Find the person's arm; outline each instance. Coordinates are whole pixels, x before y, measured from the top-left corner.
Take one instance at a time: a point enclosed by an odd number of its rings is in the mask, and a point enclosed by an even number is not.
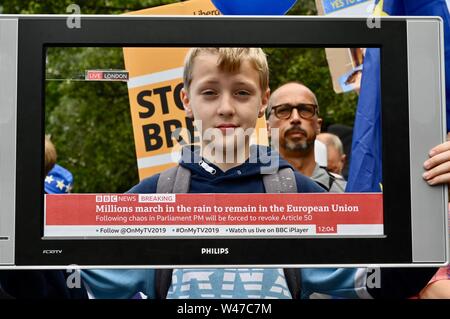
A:
[[[425,173],[422,175],[429,185],[450,184],[450,132],[447,135],[447,142],[438,145],[430,150],[429,154],[429,159],[424,162]],[[450,269],[450,265],[446,268],[441,268],[432,280],[419,294],[420,298],[429,299],[450,298],[450,281],[449,277]],[[447,276],[441,276],[438,274],[446,272]],[[449,201],[450,199],[450,193],[449,194]],[[448,191],[450,192],[450,186]]]
[[[413,297],[419,294],[422,289],[423,289],[435,273],[437,269],[435,268],[381,268],[379,273],[380,275],[379,287],[368,288],[368,291],[373,298],[378,299],[404,299]]]
[[[405,299],[417,295],[427,283],[436,271],[435,268],[344,268],[331,269],[319,268],[309,269],[302,269],[302,299],[315,299],[319,298],[336,299]]]
[[[448,279],[446,280],[442,280],[436,281],[430,284],[426,287],[424,288],[420,294],[420,298],[423,299],[450,299],[450,280]]]
[[[366,285],[367,272],[366,268],[305,268],[301,270],[302,285],[301,292],[301,299],[371,299],[373,298],[368,292]]]
[[[155,275],[155,269],[117,269],[113,270],[99,269],[94,270],[82,270],[82,278],[90,298],[101,299],[128,299],[133,297],[140,292],[144,294],[149,298],[156,298],[154,281]],[[130,189],[127,193],[135,194],[142,193],[156,193],[156,188],[159,174],[157,174],[145,179]]]
[[[450,299],[450,264],[449,266],[440,268],[438,271],[429,282],[427,286],[423,288],[419,295],[419,299]]]
[[[138,293],[141,292],[151,299],[155,298],[155,290],[154,286],[155,271],[152,269],[118,269],[114,270],[82,270],[82,278],[86,286],[90,298],[99,299],[130,299]]]

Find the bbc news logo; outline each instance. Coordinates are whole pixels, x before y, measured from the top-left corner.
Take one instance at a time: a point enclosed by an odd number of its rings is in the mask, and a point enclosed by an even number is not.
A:
[[[96,195],[96,203],[113,203],[118,202],[118,196],[116,195]]]

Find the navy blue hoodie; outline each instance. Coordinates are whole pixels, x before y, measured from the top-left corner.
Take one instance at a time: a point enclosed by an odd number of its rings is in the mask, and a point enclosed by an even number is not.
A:
[[[250,156],[248,160],[240,165],[223,172],[215,165],[204,160],[206,164],[200,165],[202,159],[198,154],[198,149],[193,152],[184,147],[182,158],[179,164],[191,171],[191,181],[189,193],[265,193],[261,171],[261,169],[269,167],[270,163],[267,163],[267,157],[269,156],[278,163],[278,170],[289,166],[294,170],[297,186],[298,193],[324,192],[324,189],[319,186],[311,179],[295,171],[290,164],[276,153],[264,146],[256,146],[252,145],[250,149]],[[129,193],[156,193],[156,189],[159,173],[144,180],[137,185],[130,189]]]

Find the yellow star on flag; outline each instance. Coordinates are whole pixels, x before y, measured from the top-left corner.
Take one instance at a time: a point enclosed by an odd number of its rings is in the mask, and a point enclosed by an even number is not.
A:
[[[52,175],[48,176],[46,176],[45,181],[47,183],[51,184],[53,181],[54,180]]]
[[[59,181],[57,181],[57,183],[56,187],[60,189],[61,190],[63,190],[65,186],[64,182],[61,180]]]
[[[382,0],[375,6],[373,14],[375,16],[390,16],[385,12],[383,10],[383,4],[384,0]]]

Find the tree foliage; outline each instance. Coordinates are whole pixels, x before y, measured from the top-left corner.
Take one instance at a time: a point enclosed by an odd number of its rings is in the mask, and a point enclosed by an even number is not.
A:
[[[136,160],[127,88],[124,82],[83,82],[85,69],[124,69],[122,48],[48,48],[46,66],[45,125],[47,134],[51,134],[58,153],[58,163],[68,168],[75,176],[74,192],[123,192],[138,182]],[[265,48],[269,60],[270,72],[270,85],[273,90],[286,81],[300,81],[312,89],[317,95],[325,125],[336,123],[352,125],[357,101],[356,94],[334,94],[324,49],[296,48]],[[75,2],[80,6],[81,14],[117,14],[177,2],[176,0],[91,0]],[[43,1],[3,0],[0,6],[1,13],[41,14],[58,13],[69,13],[65,10],[74,0],[51,0]],[[314,15],[316,12],[314,0],[299,0],[288,14]]]
[[[49,48],[47,56],[46,95],[45,105],[46,109],[46,132],[51,134],[57,149],[59,162],[73,172],[76,179],[74,185],[74,192],[123,192],[138,182],[135,153],[127,87],[125,82],[92,82],[82,81],[85,70],[106,69],[124,69],[122,48]]]
[[[334,123],[339,123],[353,126],[356,107],[358,97],[356,93],[336,94],[333,89],[330,73],[324,49],[298,48],[285,48],[287,49],[267,50],[269,57],[269,63],[271,71],[270,75],[271,79],[270,81],[271,89],[274,90],[283,83],[291,81],[298,81],[303,83],[310,88],[316,95],[318,99],[320,107],[320,115],[324,120],[323,126],[327,126]],[[298,0],[291,10],[288,13],[288,15],[317,15],[317,11],[314,0]],[[301,30],[296,30],[293,32],[301,32]]]
[[[72,4],[75,4],[79,6],[82,14],[121,14],[130,11],[134,11],[172,3],[181,2],[177,0],[75,0],[3,0],[0,5],[2,8],[4,14],[62,14],[73,13],[67,10],[68,6]]]

